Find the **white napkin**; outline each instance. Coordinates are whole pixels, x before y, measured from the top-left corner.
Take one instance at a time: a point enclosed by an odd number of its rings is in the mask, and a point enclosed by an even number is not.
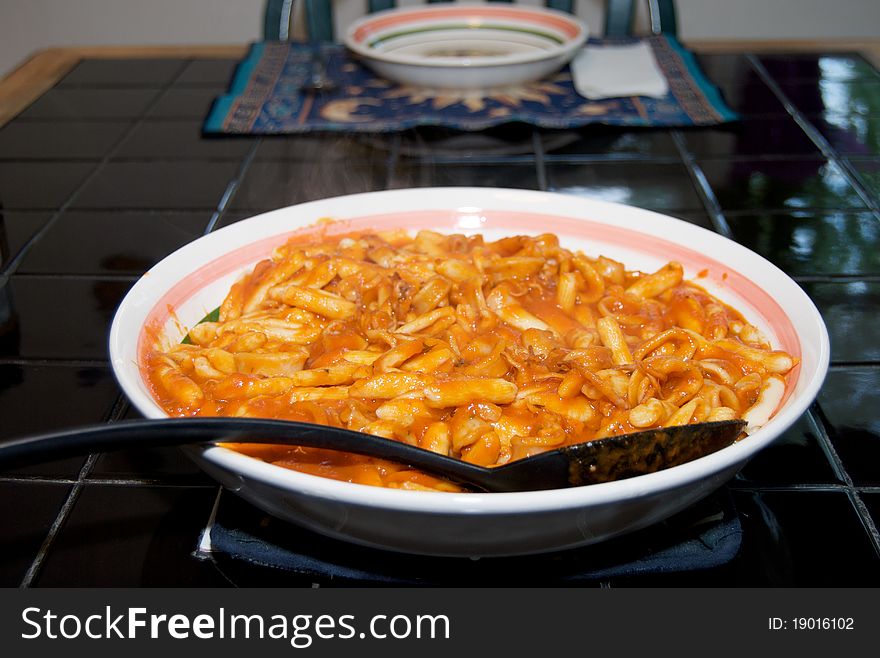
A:
[[[616,97],[635,96],[664,97],[668,91],[668,84],[664,75],[658,66],[652,50],[647,43],[638,43],[633,45],[610,45],[598,46],[590,45],[580,50],[571,63],[571,68],[574,86],[578,93],[590,100]]]

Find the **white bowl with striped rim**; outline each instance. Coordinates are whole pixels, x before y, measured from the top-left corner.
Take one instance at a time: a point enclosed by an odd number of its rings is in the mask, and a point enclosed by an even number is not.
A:
[[[738,310],[770,339],[772,345],[798,357],[801,363],[789,374],[784,396],[768,421],[742,441],[702,458],[663,471],[607,483],[545,491],[505,493],[446,493],[387,489],[327,479],[291,470],[218,446],[190,451],[199,465],[223,485],[270,514],[335,538],[375,547],[417,554],[471,557],[534,554],[597,543],[661,521],[713,492],[736,474],[746,462],[797,421],[818,393],[828,368],[830,349],[826,327],[813,302],[793,280],[764,258],[725,237],[689,223],[635,207],[569,195],[514,189],[453,187],[394,190],[330,198],[280,209],[237,222],[184,246],[150,269],[131,289],[117,310],[109,337],[113,371],[128,398],[146,418],[167,417],[152,395],[143,367],[146,353],[158,335],[178,343],[193,325],[218,306],[235,280],[291,237],[337,235],[363,230],[428,229],[450,233],[483,234],[488,241],[511,235],[557,234],[562,246],[594,256],[605,255],[640,271],[654,271],[671,259],[682,263],[687,279],[696,279],[701,287]]]
[[[472,5],[455,3],[445,6],[434,5],[404,9],[393,9],[370,14],[353,23],[346,32],[344,43],[378,74],[390,80],[407,85],[440,89],[484,89],[517,85],[543,78],[559,70],[571,60],[587,39],[588,27],[573,15],[549,9],[508,5]]]

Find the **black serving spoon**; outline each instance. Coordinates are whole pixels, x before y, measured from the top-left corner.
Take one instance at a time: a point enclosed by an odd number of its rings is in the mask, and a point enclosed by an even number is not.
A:
[[[340,428],[300,422],[253,418],[218,417],[123,421],[13,439],[0,443],[0,469],[63,457],[128,448],[230,443],[267,443],[303,446],[351,452],[401,463],[472,488],[488,492],[507,492],[554,489],[613,481],[653,472],[684,463],[712,453],[734,442],[746,424],[742,421],[721,421],[648,430],[590,441],[546,452],[493,468],[481,467],[397,441]]]

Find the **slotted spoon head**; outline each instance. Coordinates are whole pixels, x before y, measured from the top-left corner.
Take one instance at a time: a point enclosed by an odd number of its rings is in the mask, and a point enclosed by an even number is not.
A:
[[[548,489],[588,485],[625,479],[658,471],[689,462],[717,451],[735,442],[747,424],[743,420],[730,420],[652,429],[585,442],[543,453],[493,469],[493,473],[512,487],[509,491]]]

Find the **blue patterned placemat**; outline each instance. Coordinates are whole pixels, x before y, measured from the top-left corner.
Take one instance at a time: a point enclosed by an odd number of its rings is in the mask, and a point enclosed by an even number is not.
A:
[[[285,134],[318,131],[389,132],[425,125],[441,126],[463,130],[481,130],[504,123],[521,122],[545,128],[574,128],[592,124],[646,127],[681,127],[714,125],[739,118],[724,103],[718,91],[701,72],[693,56],[672,36],[645,37],[668,81],[670,90],[665,98],[627,97],[589,101],[574,90],[569,69],[537,82],[494,90],[487,94],[428,90],[395,84],[379,77],[351,56],[343,44],[323,44],[328,74],[339,85],[332,91],[318,95],[300,92],[301,84],[308,78],[312,59],[310,46],[291,42],[263,42],[252,45],[249,55],[240,64],[227,93],[217,98],[204,124],[204,132],[232,134]],[[633,38],[613,43],[632,43]]]

